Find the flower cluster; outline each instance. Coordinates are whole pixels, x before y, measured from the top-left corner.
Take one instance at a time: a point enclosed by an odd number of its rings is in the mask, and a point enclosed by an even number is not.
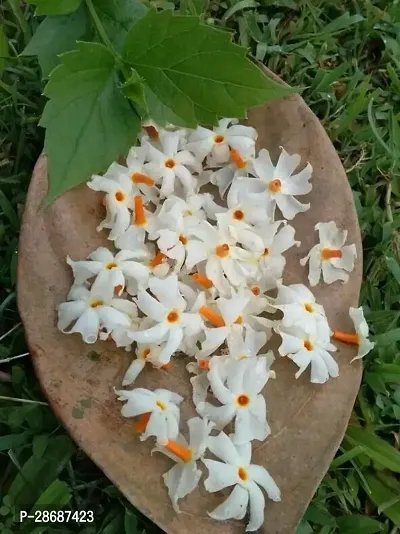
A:
[[[199,126],[196,130],[161,129],[153,123],[145,123],[139,145],[131,148],[124,165],[114,162],[103,176],[93,176],[87,185],[99,194],[106,213],[97,230],[107,229],[116,252],[100,247],[84,260],[67,259],[75,278],[66,301],[58,307],[58,329],[67,334],[80,333],[86,343],[107,339],[135,355],[123,379],[122,386],[131,386],[147,365],[166,369],[176,353],[183,353],[191,359],[187,362],[188,377],[193,387],[193,402],[199,416],[188,420],[189,443],[180,432],[180,395],[164,389],[150,390],[139,388],[117,390],[118,400],[125,401],[121,415],[135,418],[135,428],[143,440],[154,436],[157,449],[177,462],[163,477],[174,509],[179,512],[178,501],[196,488],[203,474],[197,461],[201,459],[210,474],[203,484],[208,492],[234,487],[227,500],[209,514],[216,520],[243,519],[249,506],[248,530],[258,530],[264,521],[264,491],[271,500],[280,501],[280,492],[273,479],[263,467],[251,464],[252,440],[264,441],[270,433],[264,392],[269,380],[275,378],[273,353],[267,350],[271,335],[280,335],[279,355],[293,361],[299,369],[296,378],[310,367],[311,383],[322,384],[340,373],[332,353],[337,349],[330,339],[358,344],[360,358],[373,348],[361,308],[349,311],[355,325],[356,335],[331,330],[324,309],[305,285],[284,285],[285,251],[300,244],[295,238],[295,230],[287,221],[310,208],[310,204],[297,200],[311,191],[312,166],[282,149],[278,161],[274,165],[267,150],[255,151],[257,132],[233,119],[222,119],[214,131]],[[356,257],[355,245],[345,245],[348,232],[338,229],[334,222],[318,223],[319,241],[301,263],[310,262],[309,280],[312,287],[323,278],[323,282],[347,281]],[[207,451],[221,461],[204,457]],[[220,193],[218,201],[209,190]]]

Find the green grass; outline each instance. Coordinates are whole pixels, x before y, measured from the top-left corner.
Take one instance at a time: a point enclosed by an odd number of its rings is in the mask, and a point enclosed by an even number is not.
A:
[[[364,379],[347,435],[299,528],[298,534],[318,533],[363,534],[382,532],[393,534],[400,532],[400,349],[400,194],[399,171],[400,145],[400,2],[360,0],[261,0],[258,4],[252,0],[206,4],[206,19],[234,30],[236,38],[290,84],[304,88],[303,97],[323,123],[341,157],[354,193],[364,243],[364,281],[361,297],[377,346],[365,361]],[[3,61],[6,51],[0,28],[0,396],[21,400],[0,400],[0,534],[79,532],[83,534],[121,534],[155,530],[129,504],[82,452],[76,449],[43,401],[28,357],[6,361],[26,351],[15,300],[17,246],[21,211],[33,166],[41,150],[43,133],[37,126],[43,105],[40,73],[34,60],[18,57],[37,24],[30,8],[19,9],[20,2],[8,0],[0,6],[0,18],[8,43],[9,58]],[[44,501],[55,504],[67,504],[74,510],[94,509],[96,520],[92,526],[24,528],[13,522],[13,506],[21,502],[30,507]]]

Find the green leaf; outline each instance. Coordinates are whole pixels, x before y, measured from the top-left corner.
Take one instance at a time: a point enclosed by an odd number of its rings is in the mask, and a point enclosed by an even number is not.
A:
[[[353,15],[350,15],[349,12],[345,12],[345,13],[332,21],[328,25],[323,28],[323,33],[329,33],[331,34],[335,32],[344,30],[350,27],[351,25],[356,24],[364,20],[362,16],[357,14]]]
[[[396,260],[392,257],[390,257],[386,256],[385,258],[386,264],[390,272],[391,272],[398,284],[400,284],[400,267]]]
[[[6,451],[12,448],[16,448],[29,442],[31,438],[31,432],[23,432],[19,434],[15,434],[0,436],[0,451]]]
[[[34,436],[34,438],[32,444],[32,449],[33,455],[37,458],[41,458],[45,452],[46,451],[49,440],[49,438],[48,434],[41,434]]]
[[[69,486],[63,481],[57,479],[52,482],[40,496],[34,505],[33,510],[38,509],[43,509],[43,507],[53,506],[58,508],[64,507],[70,501],[71,497],[71,492]]]
[[[388,477],[388,481],[390,481],[390,486],[393,486],[397,489],[391,489],[391,487],[380,480],[373,473],[367,472],[365,474],[365,478],[369,488],[365,488],[370,498],[395,525],[400,526],[400,503],[398,500],[400,493],[400,484],[392,477]]]
[[[400,328],[397,328],[387,332],[377,335],[374,339],[379,346],[383,347],[388,346],[400,340]]]
[[[4,26],[0,24],[0,80],[7,64],[8,56],[9,58],[9,53],[8,40],[4,30]]]
[[[115,47],[121,51],[127,35],[133,24],[147,13],[148,9],[140,0],[93,0],[93,4],[101,22],[108,36]]]
[[[141,79],[137,72],[132,68],[132,73],[130,77],[121,87],[123,93],[130,99],[135,103],[138,104],[148,112],[146,100],[144,91],[144,87]]]
[[[23,465],[21,471],[17,474],[8,491],[8,495],[14,500],[15,504],[26,508],[32,506],[45,489],[56,479],[70,459],[76,447],[68,436],[57,436],[50,439],[45,456],[40,459],[33,456]]]
[[[126,509],[125,508],[124,524],[125,534],[135,534],[138,532],[137,525],[138,521],[136,516],[130,510]]]
[[[221,24],[226,24],[227,20],[233,16],[233,15],[239,11],[250,8],[255,8],[259,6],[259,3],[254,0],[239,0],[238,2],[233,4],[225,13],[221,19]]]
[[[216,123],[217,116],[245,117],[247,108],[261,104],[273,98],[285,96],[294,90],[279,84],[266,77],[260,69],[245,57],[247,50],[232,43],[230,34],[202,24],[197,16],[174,16],[170,11],[160,12],[149,11],[147,15],[137,22],[128,35],[123,52],[124,58],[138,73],[162,104],[177,115],[189,126],[194,126],[198,123]],[[151,104],[148,100],[149,108],[153,117]]]
[[[32,38],[22,53],[22,55],[29,56],[34,55],[38,56],[39,63],[42,70],[43,78],[47,78],[51,72],[59,62],[59,55],[76,47],[76,41],[82,38],[87,32],[89,27],[89,23],[85,9],[82,5],[79,9],[70,15],[48,17],[40,24]]]
[[[36,16],[47,15],[63,15],[71,13],[75,11],[81,4],[82,0],[28,0],[28,3],[36,5]]]
[[[64,54],[61,58],[61,63],[53,72],[45,89],[45,95],[50,99],[45,108],[40,125],[47,127],[44,150],[48,158],[49,180],[49,189],[45,202],[47,204],[65,191],[88,180],[91,175],[105,170],[110,163],[126,152],[135,141],[140,127],[140,119],[118,88],[114,57],[102,44],[79,42],[77,50]]]
[[[395,472],[400,472],[400,452],[376,435],[360,427],[352,426],[350,425],[346,432],[346,440],[355,446],[360,445],[364,447],[364,452],[373,460],[385,467]]]
[[[378,521],[369,517],[365,516],[357,515],[349,515],[336,518],[337,526],[338,524],[340,534],[373,534],[384,531],[384,525]]]

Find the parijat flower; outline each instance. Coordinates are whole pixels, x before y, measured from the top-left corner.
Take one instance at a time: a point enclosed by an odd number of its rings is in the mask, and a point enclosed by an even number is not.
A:
[[[193,155],[186,150],[179,150],[180,136],[178,132],[168,132],[163,130],[159,134],[159,142],[161,146],[161,151],[150,143],[146,143],[147,155],[149,162],[146,166],[149,173],[154,177],[156,181],[161,183],[160,194],[165,197],[174,193],[176,185],[176,178],[179,180],[186,194],[194,192],[195,186],[195,179],[191,171],[200,173],[202,169],[201,163],[195,159]]]
[[[169,440],[165,443],[159,442],[155,450],[165,454],[177,463],[176,465],[163,475],[164,482],[168,489],[168,494],[171,500],[174,510],[179,514],[178,500],[183,498],[193,491],[197,487],[203,472],[198,468],[197,461],[202,458],[206,451],[210,433],[214,426],[214,424],[206,419],[202,419],[197,416],[188,420],[189,434],[189,444],[181,434],[176,441]]]
[[[286,356],[294,362],[299,368],[299,370],[294,377],[298,378],[311,365],[311,383],[323,384],[331,377],[337,377],[339,373],[338,365],[330,353],[337,350],[335,346],[330,343],[325,336],[319,336],[318,333],[308,334],[299,326],[294,326],[287,328],[280,326],[277,330],[282,339],[282,343],[278,349],[281,356]]]
[[[301,265],[305,265],[309,261],[309,273],[308,278],[311,286],[315,286],[319,283],[322,272],[323,282],[330,284],[338,280],[347,282],[349,278],[349,273],[354,269],[354,265],[357,255],[355,244],[344,246],[347,239],[348,230],[340,230],[334,221],[326,223],[318,223],[315,227],[319,234],[319,243],[312,248],[306,257],[300,260]]]
[[[245,158],[254,154],[255,148],[255,142],[257,138],[257,133],[254,128],[237,124],[237,119],[223,119],[219,120],[219,125],[212,130],[199,126],[195,131],[190,134],[186,146],[186,150],[193,152],[198,160],[202,161],[210,154],[212,159],[211,165],[216,165],[223,164],[229,161],[231,149],[235,150],[241,158]]]
[[[240,446],[233,442],[225,433],[221,432],[217,437],[210,437],[208,441],[208,447],[213,454],[223,462],[203,458],[209,474],[204,483],[206,490],[210,492],[216,492],[226,488],[234,486],[233,490],[227,499],[209,514],[213,519],[221,520],[234,519],[244,519],[249,505],[250,509],[249,520],[245,531],[257,531],[264,522],[265,499],[260,487],[264,489],[270,499],[276,502],[281,500],[280,490],[271,476],[265,468],[251,463],[252,447],[250,441]]]
[[[234,441],[239,444],[243,444],[255,439],[262,441],[269,435],[270,430],[266,417],[266,405],[265,400],[261,392],[270,377],[265,373],[261,378],[257,371],[256,363],[249,359],[238,362],[235,368],[231,369],[227,377],[227,387],[217,370],[208,374],[212,391],[215,396],[222,406],[215,406],[208,403],[198,404],[197,409],[199,414],[215,422],[217,427],[221,429],[234,419],[235,425]]]
[[[276,206],[279,208],[284,218],[291,220],[299,213],[307,211],[310,207],[310,204],[302,204],[294,197],[305,195],[311,191],[312,187],[309,181],[312,175],[312,166],[308,163],[299,173],[293,174],[301,160],[301,156],[297,154],[289,155],[283,147],[277,163],[275,167],[271,160],[268,150],[264,149],[260,150],[258,157],[253,160],[254,174],[257,178],[255,179],[248,179],[247,183],[250,190],[264,195],[267,212],[273,216]]]
[[[350,318],[352,319],[356,333],[346,333],[338,330],[334,330],[333,335],[333,339],[346,343],[358,345],[358,352],[356,357],[354,357],[352,361],[357,360],[362,358],[374,348],[375,344],[368,339],[369,333],[369,328],[364,316],[363,307],[356,308],[350,307],[349,312]]]
[[[159,343],[165,341],[167,342],[158,356],[159,361],[163,364],[168,364],[172,355],[179,347],[185,333],[189,335],[194,334],[202,329],[202,321],[200,315],[196,313],[185,313],[186,303],[178,288],[178,280],[175,275],[171,275],[164,279],[160,279],[153,277],[149,282],[149,287],[155,298],[147,292],[141,289],[138,294],[137,301],[139,309],[148,317],[154,320],[156,324],[152,327],[141,331],[136,331],[131,334],[131,340],[140,343]]]
[[[161,350],[161,346],[156,344],[146,343],[138,343],[135,351],[136,357],[132,362],[126,372],[123,379],[122,384],[124,387],[133,383],[145,367],[146,363],[156,363],[158,360],[158,356]]]
[[[170,439],[174,439],[178,436],[179,430],[180,413],[179,406],[183,399],[180,395],[165,389],[158,389],[152,391],[142,388],[138,388],[131,390],[116,390],[116,394],[121,401],[127,401],[121,409],[121,413],[123,417],[135,417],[140,416],[136,423],[135,427],[136,431],[141,433],[140,439],[144,440],[151,436],[155,437],[162,442],[166,442]]]

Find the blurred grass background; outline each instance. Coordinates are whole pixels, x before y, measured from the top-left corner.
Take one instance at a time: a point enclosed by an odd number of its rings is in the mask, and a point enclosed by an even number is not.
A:
[[[378,532],[396,534],[400,532],[400,350],[400,193],[399,170],[400,146],[400,2],[383,0],[229,0],[225,2],[194,0],[202,9],[209,23],[233,29],[236,40],[250,49],[251,53],[290,84],[304,88],[303,97],[322,122],[338,150],[353,190],[364,243],[364,282],[361,298],[377,347],[366,359],[363,383],[345,439],[300,525],[297,534],[372,534]],[[31,7],[14,0],[2,0],[0,4],[0,534],[44,534],[78,532],[84,534],[128,534],[158,530],[137,513],[97,468],[70,440],[42,397],[30,363],[16,306],[15,291],[18,236],[22,209],[33,166],[42,148],[43,132],[38,126],[44,102],[40,72],[35,59],[19,57],[38,24]],[[88,525],[21,525],[15,521],[14,510],[21,503],[34,509],[42,504],[63,505],[72,510],[95,510],[95,523]],[[168,0],[155,0],[151,4],[165,8],[174,7]]]

